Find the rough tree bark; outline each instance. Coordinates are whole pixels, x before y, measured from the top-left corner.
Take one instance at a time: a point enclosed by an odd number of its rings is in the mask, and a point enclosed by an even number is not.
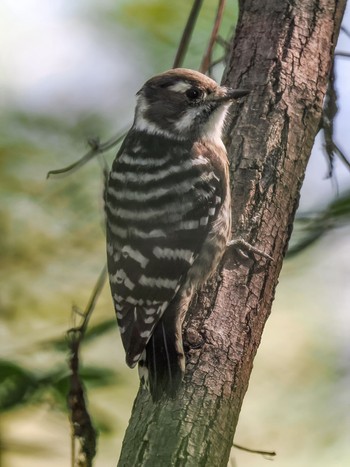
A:
[[[176,399],[153,404],[147,392],[141,389],[136,398],[118,465],[128,467],[137,466],[160,467],[175,466],[198,467],[202,466],[219,467],[227,465],[242,402],[247,388],[255,354],[259,345],[264,326],[270,312],[278,277],[291,232],[305,170],[319,124],[326,87],[346,0],[241,0],[239,20],[223,82],[233,87],[248,88],[252,90],[242,104],[232,109],[232,120],[227,138],[231,167],[233,210],[233,237],[240,237],[272,256],[274,260],[240,258],[233,250],[226,253],[221,272],[198,296],[187,317],[184,333],[187,356],[186,376],[182,390]]]

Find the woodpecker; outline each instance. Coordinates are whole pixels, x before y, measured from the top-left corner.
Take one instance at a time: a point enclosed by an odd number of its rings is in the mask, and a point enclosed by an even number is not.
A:
[[[222,131],[228,107],[232,101],[249,93],[244,90],[232,90],[218,84],[207,76],[193,70],[178,68],[163,73],[148,80],[138,93],[134,121],[114,161],[108,179],[105,195],[108,270],[112,296],[128,366],[132,368],[138,364],[141,383],[149,389],[154,401],[164,397],[174,397],[182,381],[185,369],[185,360],[182,337],[182,324],[194,293],[216,270],[230,238],[231,222],[231,203],[227,154],[222,139]]]

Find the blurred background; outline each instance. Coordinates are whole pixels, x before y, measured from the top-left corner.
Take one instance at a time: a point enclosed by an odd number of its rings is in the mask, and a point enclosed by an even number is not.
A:
[[[46,179],[46,172],[72,164],[88,150],[87,139],[99,136],[103,142],[126,129],[132,122],[136,93],[147,78],[172,66],[179,41],[192,2],[157,0],[51,0],[28,0],[21,2],[3,0],[0,4],[0,100],[1,104],[0,147],[0,280],[0,467],[33,467],[70,465],[70,428],[67,417],[65,396],[68,386],[67,349],[64,332],[79,322],[71,307],[85,308],[105,260],[102,201],[103,176],[97,158],[69,176]],[[306,249],[285,261],[271,316],[265,330],[242,411],[235,441],[249,448],[277,451],[275,467],[342,467],[350,464],[350,317],[350,173],[341,161],[335,160],[333,178],[327,178],[329,166],[323,151],[323,140],[320,134],[316,140],[302,192],[299,214],[307,218],[297,224],[291,245],[298,246],[301,239],[317,239]],[[131,371],[125,365],[109,290],[105,287],[92,317],[89,334],[82,348],[82,370],[88,393],[90,413],[99,432],[96,467],[115,466],[138,386],[137,371]],[[335,141],[350,158],[350,59],[339,57],[336,61],[336,86],[339,96],[339,110],[335,123]],[[185,63],[186,67],[198,69],[212,26],[217,4],[215,0],[207,0],[204,4]],[[267,459],[233,449],[231,465],[258,467],[269,464]],[[228,0],[220,35],[229,38],[237,16],[237,2]],[[350,52],[350,37],[342,31],[337,50]],[[115,150],[105,154],[109,165],[114,158]],[[343,23],[350,28],[350,7]],[[219,81],[223,69],[215,68],[215,76]]]

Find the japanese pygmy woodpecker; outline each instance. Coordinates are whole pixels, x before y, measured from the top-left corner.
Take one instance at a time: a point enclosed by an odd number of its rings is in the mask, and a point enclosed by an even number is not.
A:
[[[182,380],[186,368],[182,337],[182,324],[193,294],[217,268],[230,237],[231,221],[231,207],[228,162],[225,148],[221,138],[226,113],[232,100],[247,94],[245,90],[229,90],[199,72],[180,68],[168,71],[149,79],[138,93],[134,122],[117,155],[110,172],[105,195],[105,204],[107,223],[107,251],[110,286],[128,366],[133,367],[138,363],[141,382],[150,389],[153,399],[157,400],[163,395],[174,396]]]

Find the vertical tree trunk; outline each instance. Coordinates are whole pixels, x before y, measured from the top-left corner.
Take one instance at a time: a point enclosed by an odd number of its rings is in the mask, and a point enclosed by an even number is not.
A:
[[[136,399],[120,457],[119,466],[132,467],[137,466],[162,467],[173,466],[200,467],[226,467],[242,403],[248,384],[255,354],[259,345],[264,326],[270,312],[278,277],[290,235],[304,173],[318,127],[334,50],[346,0],[240,0],[240,15],[228,65],[225,72],[224,83],[234,87],[244,87],[252,90],[242,105],[232,108],[232,119],[227,139],[230,156],[233,206],[233,237],[240,237],[272,256],[275,260],[241,258],[233,251],[228,251],[224,259],[220,280],[215,279],[200,293],[188,314],[184,331],[187,361],[185,381],[178,398],[153,404],[148,393],[141,389]]]

